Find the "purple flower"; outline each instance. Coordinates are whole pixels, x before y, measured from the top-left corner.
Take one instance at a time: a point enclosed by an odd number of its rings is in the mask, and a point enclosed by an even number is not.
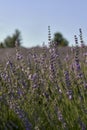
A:
[[[77,61],[75,65],[76,66],[76,70],[79,71],[81,68],[79,63]]]
[[[67,71],[64,72],[65,80],[67,87],[69,87],[71,85],[69,76],[69,72]]]
[[[67,94],[69,99],[71,100],[73,98],[73,94],[72,90],[68,90],[66,94]]]

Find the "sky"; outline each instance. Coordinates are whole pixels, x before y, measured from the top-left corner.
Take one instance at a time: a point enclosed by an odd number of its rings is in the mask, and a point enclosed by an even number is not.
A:
[[[44,41],[47,46],[48,44],[48,26],[50,26],[51,30],[51,35],[53,39],[53,34],[56,32],[61,32],[65,38],[69,41],[69,45],[75,44],[74,39],[74,35],[77,35],[79,39],[79,28],[82,28],[83,36],[85,42],[86,44],[87,38],[87,13],[87,0],[0,0],[0,42],[4,40],[8,35],[12,35],[16,29],[20,30],[22,38],[22,46],[26,47],[30,47],[39,45],[40,47]]]

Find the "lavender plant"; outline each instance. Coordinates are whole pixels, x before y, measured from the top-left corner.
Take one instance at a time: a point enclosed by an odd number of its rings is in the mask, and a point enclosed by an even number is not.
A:
[[[3,59],[3,62],[0,62],[0,129],[3,130],[59,130],[87,130],[87,65],[85,61],[86,60],[84,54],[87,50],[86,51],[86,46],[83,48],[78,46],[78,40],[76,35],[75,40],[76,45],[73,52],[71,51],[71,47],[59,48],[50,45],[48,49],[45,45],[41,48],[32,48],[23,52],[21,48],[16,45],[15,50],[15,54],[13,59],[11,54],[5,59]],[[83,42],[81,28],[80,31],[80,37],[81,43]],[[49,41],[50,39],[50,34],[49,35]],[[49,32],[50,33],[50,29]]]

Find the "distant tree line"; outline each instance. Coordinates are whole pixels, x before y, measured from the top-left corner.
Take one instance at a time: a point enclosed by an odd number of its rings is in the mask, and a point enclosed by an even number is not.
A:
[[[17,29],[16,29],[12,36],[7,36],[2,43],[1,41],[0,44],[0,48],[14,48],[15,46],[15,42],[17,42],[18,46],[21,46],[22,42],[20,41],[22,41],[21,32]],[[61,33],[57,32],[53,34],[55,35],[54,36],[52,40],[52,45],[55,45],[56,47],[59,46],[68,46],[69,42],[65,39]]]
[[[52,45],[53,43],[56,47],[59,46],[68,46],[69,44],[69,42],[65,39],[67,38],[64,38],[62,34],[60,32],[56,32],[55,34],[54,32],[54,36],[52,40]]]
[[[21,46],[22,42],[20,41],[22,40],[21,36],[21,32],[17,29],[16,29],[12,36],[7,36],[2,43],[1,41],[0,44],[0,48],[14,48],[15,46],[15,42],[17,42],[18,46]]]

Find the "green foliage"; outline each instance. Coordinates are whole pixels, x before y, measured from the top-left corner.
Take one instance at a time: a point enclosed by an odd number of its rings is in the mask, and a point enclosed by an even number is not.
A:
[[[57,32],[54,34],[53,43],[54,41],[54,45],[61,46],[68,46],[69,43],[68,42],[63,36],[61,33]]]
[[[19,47],[21,44],[21,33],[17,28],[12,36],[7,36],[5,39],[3,45],[4,43],[5,47],[11,48],[15,47],[15,42],[17,41]]]
[[[4,48],[4,46],[2,42],[0,44],[0,48]]]

